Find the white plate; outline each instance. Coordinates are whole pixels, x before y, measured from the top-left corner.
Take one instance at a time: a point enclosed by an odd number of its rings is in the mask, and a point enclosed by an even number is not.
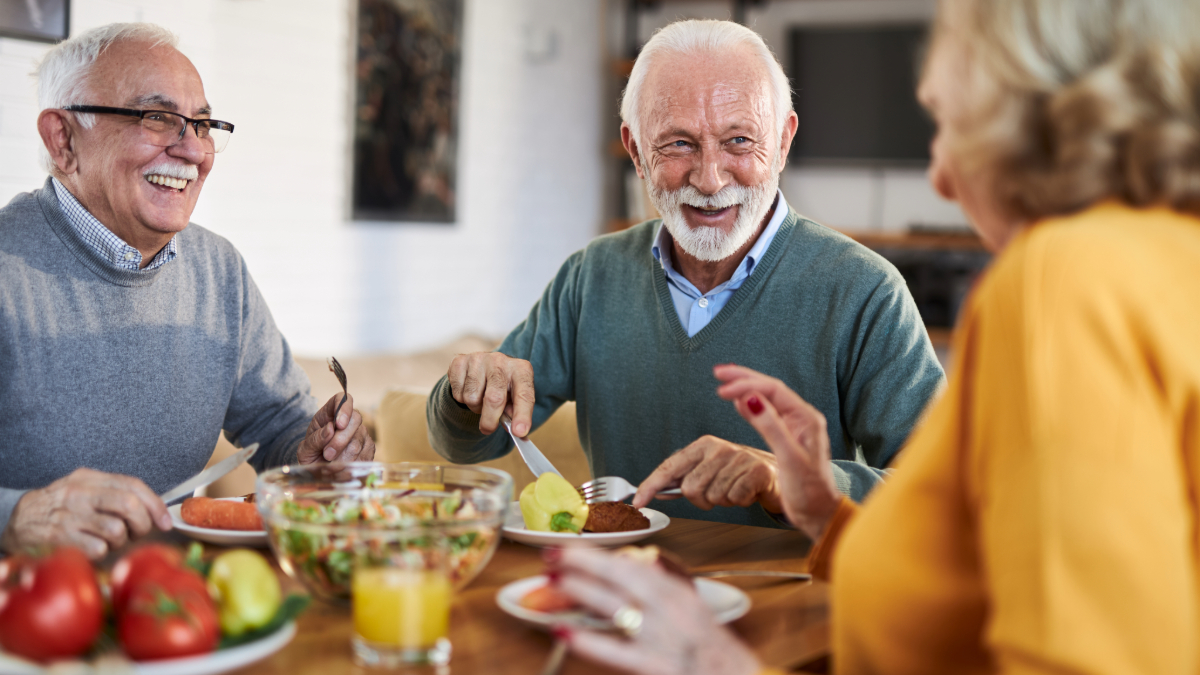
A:
[[[596,546],[618,546],[632,543],[645,538],[667,527],[670,523],[670,518],[661,512],[643,507],[640,512],[650,520],[650,528],[625,532],[597,533],[585,532],[581,534],[557,532],[546,532],[527,530],[525,526],[519,503],[515,501],[510,505],[503,529],[504,536],[515,541],[529,545],[543,547],[560,546],[573,542],[584,542]]]
[[[175,528],[192,538],[201,541],[214,544],[230,546],[247,546],[268,547],[268,542],[265,530],[251,531],[229,530],[197,527],[184,522],[181,516],[182,503],[168,507]],[[220,498],[224,501],[243,501],[242,497]]]
[[[571,612],[563,614],[554,614],[534,611],[521,606],[519,602],[527,593],[548,583],[547,576],[539,575],[512,582],[501,588],[496,597],[497,604],[505,612],[514,617],[540,627],[547,628],[568,616],[579,616],[581,612]],[[698,578],[693,580],[696,588],[702,600],[712,612],[717,622],[723,624],[731,622],[745,615],[751,607],[751,601],[743,591],[730,585],[709,579]]]
[[[134,663],[133,672],[137,675],[215,675],[247,666],[265,658],[280,650],[292,640],[296,632],[295,621],[290,621],[272,634],[250,643],[197,656],[138,663]],[[44,675],[48,670],[30,662],[0,653],[0,671],[17,675]]]

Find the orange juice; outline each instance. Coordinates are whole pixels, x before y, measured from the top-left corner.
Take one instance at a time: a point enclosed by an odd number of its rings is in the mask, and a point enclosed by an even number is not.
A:
[[[400,569],[385,567],[361,567],[355,570],[352,585],[353,619],[356,632],[362,638],[373,643],[398,647],[402,649],[427,649],[433,647],[438,640],[447,636],[451,593],[451,584],[445,572]]]

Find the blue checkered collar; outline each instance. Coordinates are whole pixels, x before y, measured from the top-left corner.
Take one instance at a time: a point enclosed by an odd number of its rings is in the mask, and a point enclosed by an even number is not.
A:
[[[69,222],[85,242],[116,267],[132,271],[139,271],[143,257],[140,251],[130,246],[107,228],[86,209],[56,177],[52,180],[59,203]],[[156,255],[144,271],[152,270],[177,258],[177,236],[174,236]]]

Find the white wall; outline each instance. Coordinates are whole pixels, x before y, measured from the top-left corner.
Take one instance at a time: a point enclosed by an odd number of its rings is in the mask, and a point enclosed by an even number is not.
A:
[[[192,220],[229,238],[242,251],[277,320],[298,354],[314,356],[419,349],[471,332],[502,336],[524,316],[563,260],[600,231],[604,119],[601,0],[466,0],[461,88],[457,224],[451,225],[349,223],[349,117],[351,104],[352,0],[192,0],[182,3],[141,0],[73,0],[72,33],[113,21],[154,21],[174,31],[202,75],[215,116],[238,126],[228,149],[219,156]],[[37,159],[36,100],[28,74],[45,45],[0,38],[0,203],[45,181]]]
[[[786,169],[779,184],[790,204],[804,215],[834,227],[851,230],[903,230],[911,223],[957,227],[967,224],[965,217],[957,206],[942,199],[929,186],[923,169],[910,168],[792,167]],[[759,7],[749,7],[746,18],[747,24],[760,33],[777,56],[786,63],[788,56],[787,33],[790,28],[801,25],[906,22],[928,20],[933,16],[936,0],[772,0]],[[639,30],[643,41],[659,28],[675,20],[687,18],[729,19],[731,4],[730,0],[694,0],[690,2],[661,3],[652,10],[643,12]]]

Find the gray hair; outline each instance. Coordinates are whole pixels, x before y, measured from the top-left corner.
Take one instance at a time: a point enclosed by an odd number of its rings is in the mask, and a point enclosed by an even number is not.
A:
[[[720,20],[685,20],[675,22],[657,31],[643,47],[633,66],[621,103],[621,118],[628,125],[634,138],[640,142],[641,90],[652,61],[663,54],[715,54],[739,47],[749,47],[762,62],[769,74],[774,106],[776,133],[781,135],[788,114],[793,109],[790,83],[779,62],[758,33],[737,23]]]
[[[39,64],[35,73],[38,87],[38,99],[40,110],[59,108],[79,104],[86,104],[89,94],[87,78],[91,68],[101,53],[114,43],[129,41],[149,42],[151,47],[162,45],[177,47],[178,37],[173,33],[157,25],[149,23],[114,23],[92,29],[62,42],[49,50]],[[95,122],[94,114],[77,114],[76,118],[84,128],[91,128]],[[53,166],[48,153],[42,148],[43,162],[53,171]]]
[[[931,55],[948,43],[961,45],[961,52],[940,58],[961,58],[966,69],[963,77],[969,88],[960,94],[968,105],[950,151],[960,171],[989,178],[1001,207],[1011,217],[1029,221],[1078,211],[1109,197],[1137,207],[1162,205],[1200,216],[1200,2],[1186,0],[940,0]]]

